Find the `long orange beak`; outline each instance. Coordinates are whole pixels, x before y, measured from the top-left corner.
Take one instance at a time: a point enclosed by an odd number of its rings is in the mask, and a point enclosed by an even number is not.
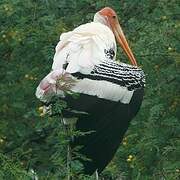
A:
[[[117,20],[115,24],[113,23],[111,24],[110,22],[112,30],[115,36],[121,47],[122,47],[129,59],[132,64],[133,65],[137,66],[137,63],[135,58],[129,46],[125,36],[120,25],[118,21]]]

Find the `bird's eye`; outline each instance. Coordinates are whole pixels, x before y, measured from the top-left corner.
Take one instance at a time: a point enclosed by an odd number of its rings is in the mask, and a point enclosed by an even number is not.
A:
[[[117,17],[115,15],[111,17],[114,19]]]

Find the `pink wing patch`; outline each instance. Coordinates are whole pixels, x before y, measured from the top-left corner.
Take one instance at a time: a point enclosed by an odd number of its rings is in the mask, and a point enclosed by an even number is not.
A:
[[[52,97],[57,91],[56,86],[57,80],[66,72],[63,69],[61,70],[56,70],[51,72],[42,80],[37,88],[36,93],[37,99],[38,97],[41,101],[45,102],[49,100],[51,96]]]
[[[56,70],[52,71],[42,80],[37,88],[36,93],[37,98],[44,102],[48,102],[52,97],[52,96],[57,95],[64,97],[64,91],[70,91],[70,90],[74,83],[74,80],[70,74],[68,73],[63,69],[59,70]]]

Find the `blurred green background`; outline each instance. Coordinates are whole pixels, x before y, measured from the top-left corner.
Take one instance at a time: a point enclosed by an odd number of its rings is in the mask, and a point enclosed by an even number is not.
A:
[[[144,100],[141,109],[136,118],[132,122],[130,127],[116,155],[111,163],[101,175],[101,179],[112,179],[143,180],[156,179],[171,180],[180,178],[180,122],[179,124],[180,109],[180,0],[174,0],[86,0],[0,0],[0,7],[0,77],[1,81],[0,86],[0,179],[6,180],[33,179],[33,175],[32,169],[35,171],[39,179],[66,179],[67,175],[64,159],[65,153],[62,147],[63,141],[62,129],[58,118],[51,118],[42,115],[39,109],[40,103],[35,96],[35,90],[39,82],[50,70],[55,47],[59,39],[61,33],[71,30],[83,23],[90,22],[95,12],[108,5],[117,11],[120,22],[138,61],[145,72],[147,81]],[[123,54],[121,49],[118,49],[118,59],[127,63],[127,59]],[[83,177],[76,177],[76,179],[87,179]]]

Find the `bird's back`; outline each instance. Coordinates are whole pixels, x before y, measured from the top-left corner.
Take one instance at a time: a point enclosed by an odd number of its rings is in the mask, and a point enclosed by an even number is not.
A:
[[[54,57],[54,61],[52,66],[52,70],[62,69],[64,64],[68,63],[68,68],[67,66],[66,71],[70,73],[81,72],[87,73],[90,72],[94,65],[99,63],[105,59],[106,57],[106,53],[104,52],[107,48],[107,52],[110,48],[114,51],[114,55],[113,58],[115,58],[116,48],[116,44],[114,35],[110,29],[106,26],[100,23],[91,22],[91,23],[84,24],[76,28],[72,31],[65,33],[64,33],[60,36],[60,40],[56,47],[56,52]]]

